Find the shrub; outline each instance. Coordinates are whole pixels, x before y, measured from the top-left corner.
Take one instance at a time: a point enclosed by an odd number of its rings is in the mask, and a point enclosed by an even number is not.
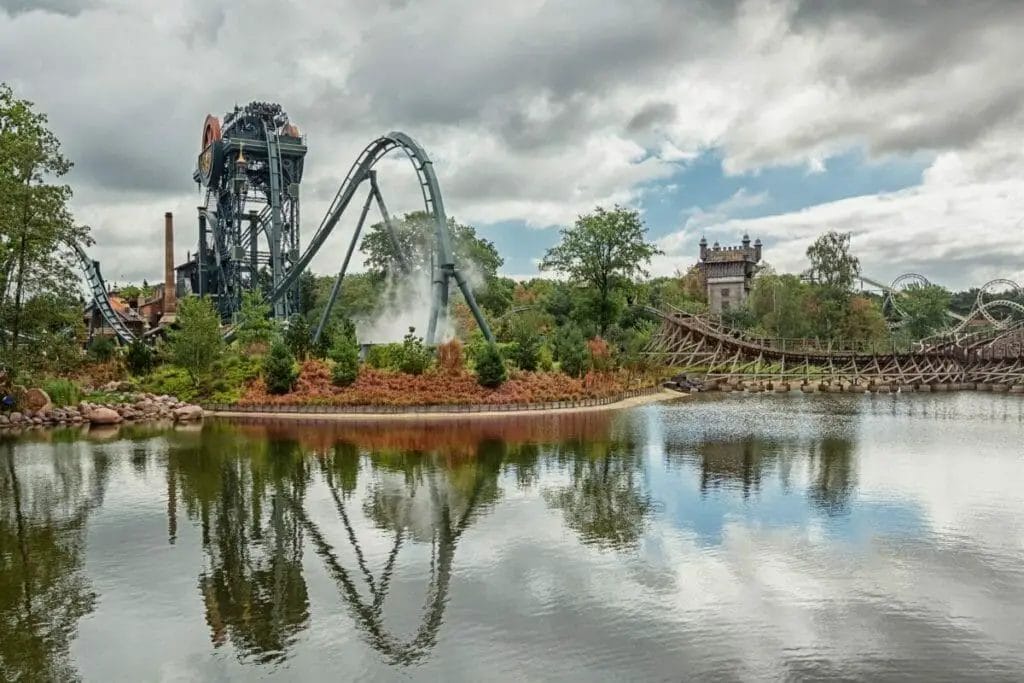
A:
[[[355,337],[343,333],[336,338],[330,350],[329,355],[334,364],[332,371],[332,383],[337,386],[349,386],[357,379],[359,368],[359,347]]]
[[[125,361],[129,371],[134,375],[139,376],[147,374],[152,370],[155,364],[155,354],[152,348],[147,344],[137,339],[128,344]]]
[[[422,338],[415,336],[415,328],[411,326],[403,341],[401,359],[399,365],[399,370],[407,374],[418,375],[422,374],[430,365],[432,358],[430,349],[424,346]]]
[[[78,405],[80,398],[79,388],[72,381],[65,379],[51,379],[43,382],[42,388],[55,406],[61,407],[73,405]]]
[[[172,395],[183,401],[193,401],[197,399],[199,394],[198,389],[187,372],[182,368],[171,365],[165,365],[158,368],[142,381],[141,388],[150,393]]]
[[[367,354],[366,361],[367,365],[376,369],[389,370],[398,370],[400,365],[403,352],[403,344],[390,343],[392,344],[377,344],[370,347]]]
[[[541,341],[538,335],[529,327],[522,325],[517,328],[513,335],[514,346],[510,351],[510,358],[518,368],[527,371],[534,371],[537,367]]]
[[[587,341],[587,349],[591,368],[597,371],[605,371],[610,369],[612,360],[609,345],[602,337],[598,336]]]
[[[447,374],[456,375],[461,373],[464,368],[464,356],[462,344],[456,337],[449,341],[439,345],[436,352],[437,363],[441,370]]]
[[[546,343],[540,347],[538,354],[537,368],[544,372],[551,372],[554,367],[554,359],[550,348]]]
[[[104,336],[96,336],[89,344],[87,349],[89,358],[94,361],[101,363],[109,361],[113,358],[116,351],[116,345],[112,338]]]
[[[478,383],[482,386],[490,388],[496,388],[505,382],[507,378],[507,373],[502,356],[497,346],[493,344],[488,344],[482,348],[474,360]]]
[[[269,354],[264,362],[264,379],[268,392],[272,394],[282,394],[289,393],[293,388],[298,377],[298,373],[295,366],[295,358],[289,348],[285,343],[278,341],[271,346]]]
[[[588,351],[582,334],[579,329],[570,325],[561,328],[554,341],[555,354],[559,362],[560,369],[565,373],[573,377],[581,377],[587,369],[588,359]]]
[[[289,321],[287,330],[285,334],[285,340],[290,350],[294,357],[300,360],[305,360],[312,348],[312,331],[308,322],[304,316],[296,314]]]
[[[236,318],[235,337],[241,346],[248,349],[264,347],[272,342],[280,333],[278,323],[271,318],[271,307],[265,300],[261,292],[253,290],[243,293],[241,307]]]

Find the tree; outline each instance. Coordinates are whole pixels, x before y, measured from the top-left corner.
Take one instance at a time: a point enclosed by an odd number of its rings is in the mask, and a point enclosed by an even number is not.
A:
[[[133,375],[140,376],[147,374],[152,370],[155,364],[155,355],[151,347],[141,340],[137,339],[131,342],[128,346],[125,358],[126,364],[129,370]]]
[[[334,342],[330,349],[329,356],[334,363],[332,370],[332,382],[337,386],[348,386],[357,380],[359,368],[359,347],[354,333],[350,333],[346,330],[341,333],[335,334]]]
[[[575,325],[566,325],[559,329],[554,339],[554,352],[560,368],[564,373],[574,377],[581,377],[587,369],[588,351],[582,332]]]
[[[573,227],[561,230],[561,242],[547,251],[540,265],[541,270],[554,270],[567,274],[573,281],[593,288],[598,304],[597,318],[600,333],[604,334],[612,319],[612,292],[622,285],[623,280],[646,275],[645,267],[653,256],[662,252],[645,239],[646,230],[638,211],[615,206],[611,211],[598,206],[593,213],[578,217]]]
[[[288,345],[277,339],[272,345],[269,354],[264,362],[264,379],[268,392],[272,394],[285,394],[291,391],[298,377],[298,373],[295,367],[295,359]]]
[[[178,302],[176,328],[169,331],[169,350],[173,363],[186,371],[194,385],[198,385],[202,379],[206,377],[214,363],[222,354],[224,345],[220,328],[220,317],[211,300],[204,297],[188,297]]]
[[[68,173],[72,164],[62,155],[59,139],[47,128],[47,116],[33,110],[33,103],[16,98],[9,86],[0,83],[0,328],[9,333],[0,335],[0,352],[14,364],[35,360],[44,350],[34,340],[32,353],[20,359],[20,347],[26,335],[41,337],[48,330],[35,319],[26,316],[26,302],[40,295],[55,294],[61,301],[76,301],[77,284],[75,255],[70,247],[73,242],[88,244],[88,228],[74,226],[67,205],[72,193],[68,185],[52,182]]]
[[[496,344],[487,343],[480,346],[475,358],[475,367],[479,385],[494,389],[504,383],[507,378],[507,371],[501,354]]]
[[[431,350],[423,345],[423,339],[416,336],[414,327],[409,327],[408,333],[404,336],[399,363],[399,370],[407,374],[420,375],[429,368],[432,358]]]
[[[795,275],[789,274],[778,275],[771,272],[764,272],[755,279],[747,305],[759,322],[760,327],[766,335],[777,338],[802,338],[810,336],[812,331],[808,315],[810,286]]]
[[[829,231],[817,239],[806,251],[806,255],[811,264],[806,273],[816,284],[832,289],[848,292],[852,289],[855,280],[860,272],[859,259],[850,253],[851,234]]]
[[[850,299],[849,306],[841,326],[841,337],[852,341],[876,343],[884,341],[888,338],[888,327],[879,305],[870,298],[863,296],[855,296]]]
[[[514,328],[512,336],[514,344],[510,353],[510,358],[520,370],[533,371],[537,369],[541,341],[534,329],[521,323]]]
[[[371,273],[380,278],[399,271],[403,260],[410,272],[429,272],[434,249],[436,227],[432,216],[423,211],[417,211],[393,221],[397,243],[383,222],[371,225],[362,239],[361,248],[366,255],[366,264]],[[475,228],[456,222],[454,218],[449,218],[448,223],[454,255],[461,268],[476,268],[484,278],[494,278],[503,261],[492,242],[477,236]]]
[[[904,315],[905,329],[914,339],[921,339],[937,332],[945,327],[947,323],[947,312],[950,308],[951,296],[949,291],[939,286],[914,284],[898,295],[898,300],[897,304]]]
[[[279,335],[279,329],[277,323],[270,318],[271,306],[265,301],[261,292],[254,290],[243,293],[240,310],[237,315],[236,338],[243,347],[250,347],[257,344],[268,344]]]
[[[297,359],[301,360],[305,360],[311,350],[312,344],[312,331],[306,317],[300,314],[296,314],[290,318],[285,336],[285,341]]]

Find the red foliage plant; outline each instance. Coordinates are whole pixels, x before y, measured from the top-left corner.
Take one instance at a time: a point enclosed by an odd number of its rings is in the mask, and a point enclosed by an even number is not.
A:
[[[587,343],[588,351],[590,356],[592,369],[601,372],[608,370],[611,364],[611,358],[610,349],[607,341],[599,336],[590,339]]]
[[[464,362],[463,345],[456,337],[449,341],[438,345],[436,355],[438,368],[445,374],[452,375],[458,375],[464,373]]]
[[[307,360],[302,365],[299,378],[293,391],[282,396],[269,395],[261,378],[251,383],[240,401],[241,405],[337,405],[344,406],[365,405],[388,406],[500,404],[517,405],[579,400],[609,396],[622,392],[624,386],[618,373],[604,373],[584,380],[573,378],[561,373],[514,372],[506,383],[495,389],[482,388],[469,372],[452,374],[439,370],[431,370],[418,376],[363,367],[354,383],[344,388],[332,385],[330,367],[320,360]]]

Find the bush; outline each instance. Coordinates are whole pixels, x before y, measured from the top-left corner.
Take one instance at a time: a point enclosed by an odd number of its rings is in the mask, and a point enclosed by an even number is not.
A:
[[[587,369],[588,361],[588,350],[582,334],[578,328],[570,325],[561,328],[554,341],[555,354],[559,362],[560,369],[565,373],[573,377],[581,377]]]
[[[379,344],[369,347],[366,358],[366,364],[373,368],[384,370],[398,370],[400,365],[403,352],[403,344],[389,343],[391,344]]]
[[[288,328],[285,335],[286,343],[294,357],[300,360],[305,360],[312,348],[312,331],[308,322],[304,316],[297,314],[289,319]]]
[[[220,329],[220,317],[211,300],[205,297],[188,297],[179,302],[175,326],[169,333],[169,351],[174,364],[186,370],[194,385],[198,387],[202,379],[206,378],[215,362],[223,352],[224,344]]]
[[[359,368],[359,346],[354,336],[344,334],[338,336],[330,350],[329,355],[334,364],[332,371],[332,383],[337,386],[349,386],[357,379]]]
[[[550,348],[546,343],[540,347],[538,354],[537,368],[544,372],[551,372],[554,367],[554,359]]]
[[[298,372],[295,366],[295,358],[287,345],[279,341],[273,344],[269,354],[264,362],[264,379],[268,392],[272,394],[286,394],[292,390],[298,377]]]
[[[97,336],[89,343],[87,351],[90,359],[96,362],[102,363],[109,361],[113,358],[116,351],[116,345],[112,338],[104,336]]]
[[[136,339],[128,345],[125,360],[128,369],[131,374],[138,376],[148,374],[153,368],[155,364],[155,354],[152,348],[148,345],[140,340]]]
[[[527,371],[534,371],[537,367],[541,341],[538,335],[531,329],[524,325],[517,328],[513,335],[514,346],[510,351],[509,357],[518,368]]]
[[[497,346],[493,344],[488,344],[482,348],[474,360],[478,383],[482,386],[490,388],[496,388],[505,382],[507,378],[507,373],[502,356]]]
[[[150,393],[172,395],[183,401],[195,401],[199,395],[199,391],[186,370],[180,367],[169,365],[165,365],[158,368],[147,377],[141,384],[141,388]]]
[[[606,371],[610,369],[612,365],[612,361],[611,352],[608,344],[602,337],[598,336],[587,341],[587,348],[589,359],[590,367],[597,371]]]
[[[399,370],[407,374],[420,375],[429,367],[432,360],[431,350],[424,346],[422,338],[415,336],[415,328],[411,326],[403,341],[401,358],[399,364]]]
[[[79,403],[80,395],[78,387],[72,381],[65,379],[51,379],[43,382],[42,387],[54,405],[60,407],[76,405]]]
[[[262,293],[258,291],[253,290],[243,293],[241,307],[236,317],[235,337],[241,346],[247,349],[263,347],[270,344],[280,333],[278,323],[271,318],[271,306],[266,302]]]
[[[436,352],[437,363],[441,370],[447,374],[454,375],[460,374],[464,368],[464,356],[462,344],[456,337],[449,341],[439,345]]]

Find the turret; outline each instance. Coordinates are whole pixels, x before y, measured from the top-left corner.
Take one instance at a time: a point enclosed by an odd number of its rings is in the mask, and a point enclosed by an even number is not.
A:
[[[707,246],[708,244],[706,238],[703,235],[699,243],[700,249],[700,259],[705,260],[707,256]]]
[[[754,243],[754,256],[755,262],[760,262],[762,257],[762,243],[759,237]]]

